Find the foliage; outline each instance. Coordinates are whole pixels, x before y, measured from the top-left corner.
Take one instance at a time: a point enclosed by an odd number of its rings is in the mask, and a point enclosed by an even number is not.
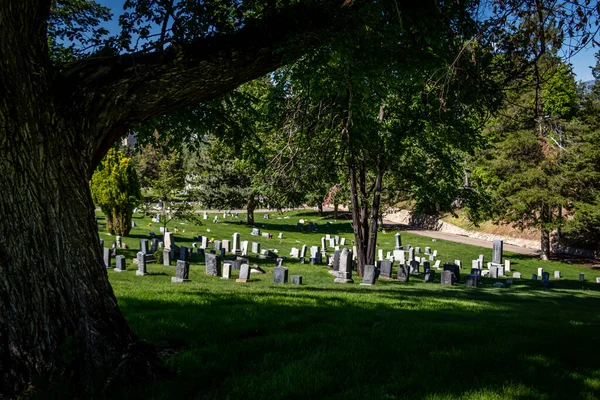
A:
[[[139,203],[141,198],[140,187],[132,159],[124,156],[119,150],[110,149],[105,158],[93,175],[90,184],[90,186],[93,202],[99,206],[106,215],[107,227],[109,231],[113,234],[124,236],[129,234],[131,227],[131,217],[135,206]]]

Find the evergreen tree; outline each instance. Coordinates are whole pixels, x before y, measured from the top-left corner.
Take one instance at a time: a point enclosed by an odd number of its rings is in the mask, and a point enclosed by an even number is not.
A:
[[[90,182],[91,195],[93,200],[101,209],[105,216],[107,230],[114,235],[127,236],[131,229],[131,220],[134,208],[139,204],[141,198],[140,187],[132,159],[124,156],[119,150],[111,149],[94,173]]]

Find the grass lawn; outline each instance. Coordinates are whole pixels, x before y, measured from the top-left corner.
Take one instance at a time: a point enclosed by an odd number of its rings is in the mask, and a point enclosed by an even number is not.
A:
[[[464,285],[449,287],[439,285],[439,272],[434,284],[424,284],[414,277],[407,283],[380,279],[372,288],[356,284],[334,284],[327,267],[285,261],[291,274],[303,275],[303,286],[273,285],[273,261],[252,259],[268,272],[263,275],[253,275],[250,283],[235,283],[237,270],[231,280],[205,276],[202,260],[191,258],[190,283],[172,284],[175,268],[150,263],[147,276],[137,277],[132,260],[139,247],[139,240],[158,227],[148,228],[149,219],[134,217],[138,225],[124,241],[131,249],[118,251],[127,256],[128,272],[107,271],[122,310],[133,330],[147,342],[180,350],[166,362],[175,377],[140,387],[133,386],[111,394],[109,398],[304,399],[593,399],[600,398],[600,285],[594,282],[600,273],[577,265],[545,261],[505,252],[505,257],[512,259],[512,271],[520,271],[526,279],[541,266],[550,273],[555,286],[550,291],[529,279],[516,280],[511,288],[492,288],[493,280],[484,278],[484,288],[467,290]],[[175,243],[191,247],[192,237],[202,234],[219,239],[230,239],[233,232],[240,232],[242,240],[259,241],[262,249],[278,249],[280,255],[287,256],[293,247],[320,245],[320,238],[327,233],[345,236],[350,248],[353,238],[349,222],[340,220],[325,228],[326,221],[313,212],[294,212],[281,219],[274,213],[268,221],[258,214],[256,219],[263,232],[273,233],[274,239],[251,236],[249,227],[235,223],[205,221],[205,226],[170,224],[179,228]],[[436,248],[442,261],[463,260],[463,275],[470,271],[471,260],[483,253],[489,262],[492,250],[401,233],[403,244]],[[295,227],[299,218],[319,223],[319,232],[301,233]],[[378,235],[384,253],[394,248],[394,232]],[[99,215],[100,235],[108,245],[112,242]],[[560,270],[564,279],[553,280],[554,270]],[[586,282],[578,282],[578,272],[585,272]],[[284,233],[284,240],[276,239],[279,232]]]

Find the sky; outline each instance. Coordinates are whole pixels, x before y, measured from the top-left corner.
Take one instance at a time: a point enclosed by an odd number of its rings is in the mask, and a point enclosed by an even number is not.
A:
[[[572,65],[574,74],[576,75],[576,80],[586,82],[594,79],[590,68],[595,65],[596,62],[594,54],[600,51],[600,48],[591,46],[590,44],[568,60],[568,62]],[[123,0],[96,0],[98,4],[102,4],[110,8],[113,14],[113,20],[106,25],[107,29],[112,33],[119,32],[118,17],[123,11]]]

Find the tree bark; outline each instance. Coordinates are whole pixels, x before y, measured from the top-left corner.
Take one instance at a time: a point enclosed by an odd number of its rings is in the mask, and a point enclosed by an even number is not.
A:
[[[541,251],[540,258],[543,260],[549,260],[551,255],[550,233],[551,233],[547,226],[551,221],[551,210],[549,206],[543,205],[540,212],[540,217],[542,225],[541,230]]]
[[[252,196],[249,200],[248,198],[247,207],[247,224],[253,226],[255,223],[254,213],[256,204],[255,205],[255,201],[253,197]]]

